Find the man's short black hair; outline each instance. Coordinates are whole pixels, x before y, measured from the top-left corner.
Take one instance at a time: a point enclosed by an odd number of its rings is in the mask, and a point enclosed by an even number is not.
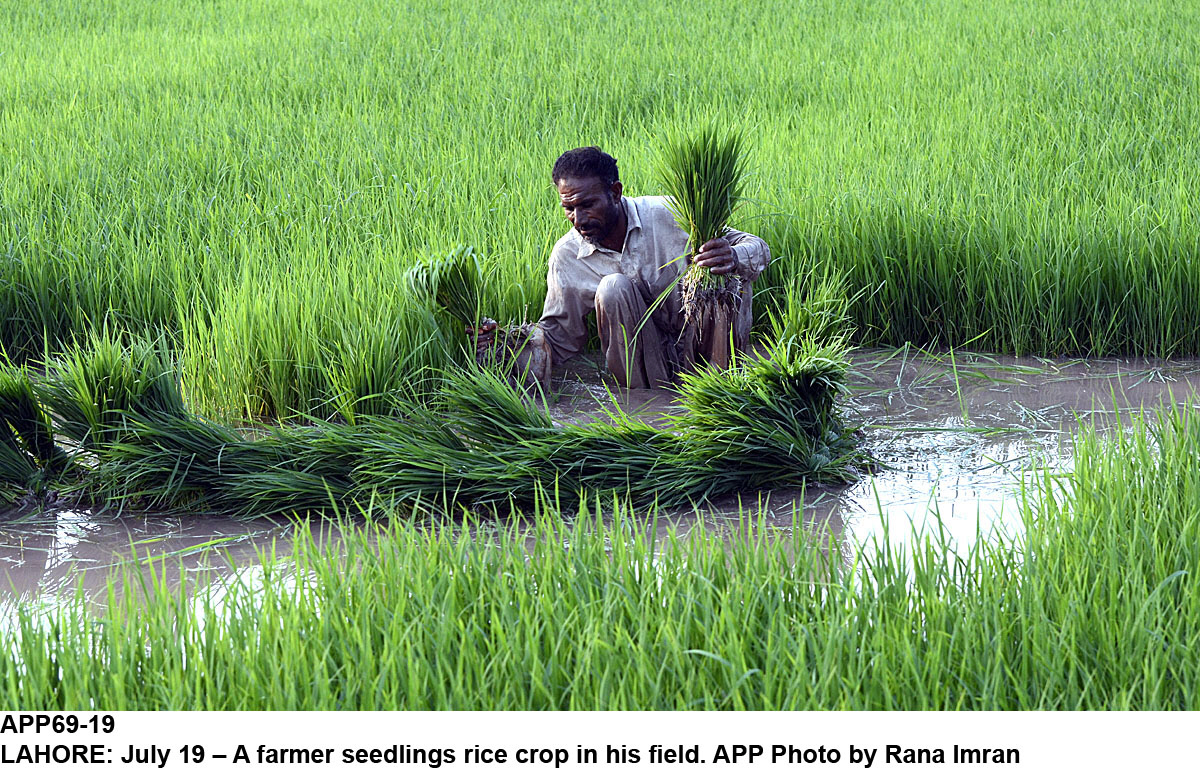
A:
[[[620,180],[616,159],[594,146],[573,149],[564,153],[557,159],[552,171],[552,183],[568,178],[580,178],[597,177],[608,187]]]

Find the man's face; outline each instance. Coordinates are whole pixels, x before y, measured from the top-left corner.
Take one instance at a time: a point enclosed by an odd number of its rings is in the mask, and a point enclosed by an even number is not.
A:
[[[608,185],[598,177],[559,179],[556,184],[567,219],[587,242],[598,245],[610,237],[620,221],[620,203],[622,184],[618,181]]]

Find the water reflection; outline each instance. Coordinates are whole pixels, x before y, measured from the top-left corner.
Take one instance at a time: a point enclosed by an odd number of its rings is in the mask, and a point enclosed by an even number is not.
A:
[[[110,578],[123,579],[114,570],[137,559],[133,584],[149,583],[160,578],[173,591],[185,577],[197,578],[204,574],[224,574],[234,567],[256,563],[262,551],[288,552],[292,526],[285,522],[267,519],[248,521],[209,516],[124,515],[101,512],[95,514],[68,510],[53,510],[28,516],[12,513],[0,516],[0,593],[7,599],[33,600],[74,594],[80,588],[91,601],[104,598]]]

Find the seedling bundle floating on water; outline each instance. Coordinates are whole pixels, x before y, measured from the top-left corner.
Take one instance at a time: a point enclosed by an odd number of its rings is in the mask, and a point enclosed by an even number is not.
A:
[[[741,297],[741,280],[735,275],[715,275],[706,268],[692,262],[692,258],[706,242],[723,235],[742,198],[746,174],[740,132],[720,132],[711,124],[692,135],[678,131],[669,134],[659,162],[659,176],[678,224],[690,237],[687,250],[688,266],[680,282],[685,328],[683,334],[685,362],[696,360],[696,345],[703,344],[713,362],[720,366],[727,366],[732,356],[729,345]]]

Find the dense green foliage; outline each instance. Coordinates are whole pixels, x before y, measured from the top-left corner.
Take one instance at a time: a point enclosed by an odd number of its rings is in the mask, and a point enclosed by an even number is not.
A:
[[[884,543],[865,559],[850,549],[803,544],[814,535],[800,525],[774,535],[751,514],[735,535],[715,535],[698,526],[684,539],[636,523],[620,504],[587,502],[575,515],[563,515],[550,498],[533,507],[533,521],[498,529],[490,522],[417,526],[402,520],[347,532],[340,554],[301,536],[296,553],[191,598],[162,589],[114,603],[99,620],[70,605],[45,621],[21,611],[16,630],[0,635],[0,697],[7,708],[196,708],[712,709],[866,708],[870,709],[1195,708],[1200,702],[1200,468],[1200,437],[1194,417],[1159,418],[1160,426],[1106,443],[1085,435],[1065,490],[1049,477],[1037,484],[1024,505],[1027,537],[977,543],[960,559],[932,537],[908,558]]]
[[[408,298],[400,282],[404,267],[468,243],[486,257],[482,312],[502,321],[538,315],[549,247],[565,229],[547,173],[564,148],[595,142],[617,155],[630,194],[655,193],[651,170],[663,132],[712,120],[743,128],[754,176],[739,226],[766,237],[779,261],[759,284],[761,292],[802,267],[829,261],[848,273],[859,337],[870,342],[963,343],[1006,351],[1200,353],[1200,267],[1193,195],[1197,181],[1197,7],[1166,2],[1092,3],[812,2],[745,5],[714,0],[671,7],[621,2],[602,13],[579,14],[556,3],[475,7],[441,3],[321,2],[74,2],[10,3],[0,15],[0,344],[16,359],[37,355],[107,321],[113,331],[165,332],[177,351],[191,402],[208,415],[332,414],[368,396],[365,411],[387,412],[386,392],[421,387],[425,369],[451,357],[424,300]],[[688,31],[719,26],[721,46]]]

